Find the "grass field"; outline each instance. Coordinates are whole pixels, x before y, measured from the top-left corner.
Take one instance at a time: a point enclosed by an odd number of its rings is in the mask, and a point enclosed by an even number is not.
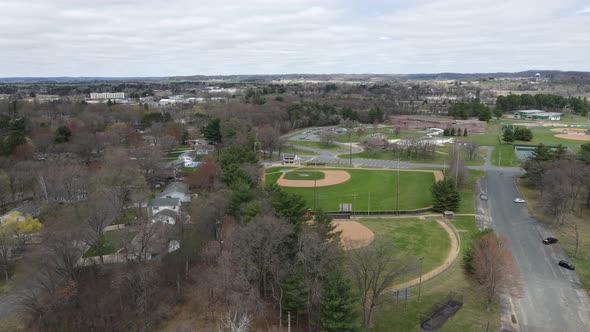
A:
[[[355,128],[349,138],[349,133],[343,133],[338,136],[337,141],[342,143],[355,142],[359,142],[360,139],[377,133],[385,135],[388,139],[392,139],[404,137],[414,137],[423,136],[423,133],[418,133],[417,131],[405,130],[400,131],[400,135],[398,136],[394,134],[394,127],[388,128],[365,128],[365,133],[359,137],[356,132]]]
[[[292,145],[297,145],[307,147],[320,149],[327,150],[340,150],[344,151],[347,149],[345,148],[335,144],[328,145],[320,142],[310,141],[301,141],[291,140],[287,142]]]
[[[401,298],[399,302],[388,296],[382,296],[383,303],[376,310],[374,329],[364,329],[361,331],[393,332],[400,331],[419,331],[418,327],[421,315],[427,311],[436,303],[444,300],[449,291],[456,291],[463,294],[464,305],[462,309],[449,319],[438,331],[452,332],[459,331],[485,331],[487,323],[490,322],[489,331],[497,331],[499,324],[499,312],[497,307],[493,307],[492,311],[487,312],[484,298],[477,288],[465,274],[458,259],[450,269],[430,281],[422,283],[421,302],[417,301],[417,289],[413,289],[411,294],[406,303]],[[474,217],[456,217],[453,224],[460,234],[462,244],[468,242],[471,234],[477,231]],[[462,252],[466,246],[461,247]]]
[[[324,179],[326,175],[322,172],[314,171],[291,171],[293,172],[288,172],[286,173],[284,178],[288,180],[317,180]]]
[[[403,154],[399,157],[401,161],[407,162],[429,164],[440,164],[442,165],[446,163],[450,146],[438,146],[433,158],[417,158],[409,157],[405,154]],[[352,158],[376,159],[379,160],[397,160],[399,156],[390,151],[378,149],[374,149],[372,150],[366,150],[360,153],[352,154]],[[478,151],[478,156],[472,160],[468,160],[467,156],[461,150],[461,154],[464,156],[466,164],[472,166],[483,165],[485,161],[480,153]],[[349,154],[342,154],[337,157],[345,160],[349,158]]]
[[[316,206],[328,211],[339,211],[339,203],[352,203],[355,211],[373,211],[396,210],[397,171],[379,170],[347,169],[338,168],[337,170],[345,170],[351,174],[351,179],[343,184],[315,188]],[[401,171],[399,175],[399,210],[413,210],[433,205],[430,189],[435,180],[432,172],[409,172]],[[314,188],[303,188],[283,187],[286,191],[299,194],[308,202],[309,209],[314,207]],[[272,173],[267,169],[266,184],[274,183],[280,177],[280,173]],[[318,169],[305,169],[311,171]]]
[[[476,170],[469,170],[469,181],[465,188],[460,189],[461,201],[457,213],[467,214],[471,214],[475,213],[475,185],[480,177],[484,176],[485,172]]]
[[[110,231],[104,233],[104,240],[102,244],[102,254],[105,255],[113,254],[132,240],[138,232],[127,228],[121,229]],[[92,257],[98,255],[96,246],[91,246],[84,255],[84,257]]]
[[[511,167],[515,167],[520,166],[522,162],[516,155],[513,145],[509,144],[502,144],[504,145],[499,145],[495,147],[492,153],[491,163],[496,166]]]
[[[427,272],[444,262],[450,248],[450,242],[446,231],[436,222],[434,218],[430,218],[423,220],[417,218],[399,219],[375,218],[361,218],[359,222],[371,229],[376,236],[386,239],[388,242],[393,243],[393,254],[403,257],[425,257],[423,261],[423,273]],[[395,285],[415,278],[419,276],[419,270],[400,279],[395,281]]]

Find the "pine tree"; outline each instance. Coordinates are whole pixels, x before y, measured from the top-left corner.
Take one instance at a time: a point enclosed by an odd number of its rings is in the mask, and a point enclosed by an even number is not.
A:
[[[211,142],[216,143],[221,143],[222,137],[220,125],[220,119],[216,118],[212,118],[209,122],[204,128],[203,126],[203,134],[205,138],[206,139]]]
[[[350,281],[344,278],[342,274],[338,272],[334,272],[329,276],[323,289],[320,311],[320,331],[331,332],[348,332],[356,330],[355,325],[356,315],[355,308],[357,304],[357,300],[353,295]]]
[[[451,128],[450,135],[451,136],[455,136],[456,132],[455,128]]]
[[[511,128],[507,128],[503,133],[503,141],[508,142],[513,142],[514,140],[514,133],[512,129]]]
[[[61,126],[59,127],[58,127],[55,133],[55,137],[54,141],[58,144],[65,143],[69,141],[72,135],[71,130],[66,126]]]
[[[460,197],[459,191],[458,191],[453,182],[450,179],[446,178],[445,179],[437,182],[433,185],[431,190],[433,195],[433,210],[438,212],[449,211],[455,211],[459,207]]]
[[[468,133],[467,135],[467,130],[468,129],[464,128],[463,135],[465,137],[467,137]]]

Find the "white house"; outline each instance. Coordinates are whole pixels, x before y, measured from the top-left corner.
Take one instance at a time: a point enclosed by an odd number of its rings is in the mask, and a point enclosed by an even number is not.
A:
[[[283,154],[283,164],[287,165],[288,164],[298,164],[300,163],[300,159],[298,155],[296,154]]]
[[[148,214],[152,221],[152,222],[161,221],[166,221],[166,223],[173,224],[175,223],[176,219],[180,212],[180,206],[181,204],[179,198],[165,197],[151,199],[148,203]],[[171,220],[170,213],[173,213],[175,217]],[[166,210],[171,212],[161,213],[159,213]]]
[[[162,198],[178,198],[181,203],[190,202],[191,200],[191,196],[188,184],[181,182],[172,182],[165,187],[162,193],[158,194],[157,197]]]
[[[154,223],[159,222],[171,225],[175,225],[178,216],[179,215],[171,210],[165,209],[154,214],[152,218],[152,222]]]

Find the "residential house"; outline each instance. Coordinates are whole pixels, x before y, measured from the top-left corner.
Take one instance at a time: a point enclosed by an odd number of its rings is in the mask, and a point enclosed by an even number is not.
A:
[[[148,205],[148,214],[152,221],[152,222],[163,221],[169,224],[175,224],[177,219],[180,214],[180,206],[181,204],[179,198],[165,197],[160,197],[149,200]],[[171,211],[176,216],[172,218],[169,213],[158,213],[166,210]]]
[[[9,215],[14,212],[20,212],[21,216],[17,218],[20,221],[24,221],[26,216],[26,215],[30,215],[35,218],[40,215],[40,207],[36,204],[33,202],[28,202],[17,207],[0,216],[0,224],[4,223],[5,219],[8,218]]]
[[[183,182],[176,181],[171,183],[167,185],[161,193],[156,196],[162,198],[178,198],[181,203],[186,203],[191,201],[191,196],[188,184]]]

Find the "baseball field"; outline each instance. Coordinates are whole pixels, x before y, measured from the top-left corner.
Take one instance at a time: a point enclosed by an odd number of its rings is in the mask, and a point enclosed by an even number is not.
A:
[[[413,210],[432,206],[432,199],[430,189],[435,180],[442,178],[442,173],[438,171],[402,170],[398,174],[398,170],[329,168],[315,168],[303,167],[295,169],[277,167],[267,170],[265,183],[277,183],[286,191],[299,194],[306,200],[310,209],[321,208],[326,211],[339,211],[339,205],[344,203],[352,204],[353,211],[378,211]]]

